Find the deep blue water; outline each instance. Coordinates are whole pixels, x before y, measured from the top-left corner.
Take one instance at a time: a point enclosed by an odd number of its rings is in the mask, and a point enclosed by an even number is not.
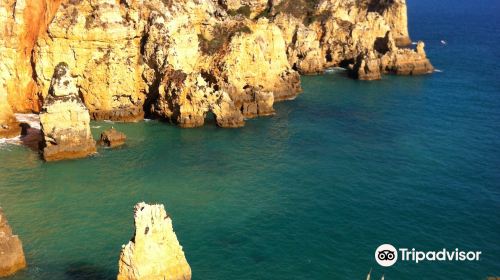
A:
[[[51,164],[42,163],[35,153],[17,145],[0,148],[0,203],[7,213],[13,227],[23,240],[29,268],[11,279],[112,279],[116,277],[120,246],[129,240],[133,231],[132,206],[141,200],[164,203],[174,220],[174,227],[193,271],[194,279],[364,279],[371,267],[374,278],[397,279],[484,279],[488,276],[500,276],[500,50],[499,1],[443,1],[409,0],[410,30],[413,40],[426,40],[428,54],[439,73],[423,77],[387,77],[377,82],[353,81],[341,73],[303,78],[304,94],[294,101],[277,104],[277,116],[251,120],[244,129],[226,130],[210,125],[200,129],[186,130],[156,122],[113,125],[129,135],[127,148],[116,150],[102,150],[95,158]],[[424,250],[452,249],[479,250],[483,252],[480,262],[398,263],[389,269],[378,266],[373,257],[375,248],[382,243]],[[96,134],[111,124],[93,122]]]

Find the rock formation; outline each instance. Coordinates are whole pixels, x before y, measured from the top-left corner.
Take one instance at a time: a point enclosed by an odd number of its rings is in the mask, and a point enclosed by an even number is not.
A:
[[[40,119],[43,136],[43,158],[47,161],[52,161],[85,157],[96,152],[95,142],[92,137],[90,129],[90,119],[89,112],[80,99],[74,79],[71,75],[69,67],[66,63],[59,63],[55,68],[50,88],[50,92],[46,97],[40,115]]]
[[[2,209],[0,207],[0,277],[8,276],[13,274],[17,271],[26,267],[26,263],[23,249],[21,241],[17,235],[13,235],[12,230],[7,221]]]
[[[101,0],[4,0],[0,5],[0,22],[7,26],[0,33],[0,91],[6,91],[14,111],[39,110],[38,105],[49,93],[52,71],[61,60],[66,62],[72,70],[83,101],[93,119],[109,119],[117,121],[137,121],[150,114],[184,127],[202,126],[207,115],[213,112],[220,127],[239,127],[244,125],[244,118],[273,114],[273,102],[294,98],[301,91],[299,74],[318,74],[330,67],[350,67],[354,77],[362,79],[379,79],[381,74],[413,75],[430,73],[433,69],[421,45],[415,50],[403,47],[410,45],[407,22],[406,0],[208,0],[204,1],[192,0]]]
[[[99,144],[113,148],[118,147],[124,145],[126,140],[126,136],[124,133],[120,132],[113,128],[111,128],[101,133]]]
[[[432,73],[434,69],[427,58],[424,49],[424,42],[418,42],[416,51],[405,49],[399,49],[389,45],[387,51],[384,55],[378,55],[373,51],[369,51],[357,57],[354,64],[349,67],[353,76],[361,80],[376,80],[381,79],[381,73],[388,73],[400,75],[420,75]]]
[[[151,280],[156,279],[183,280],[187,280],[191,279],[191,270],[181,247],[173,230],[172,221],[166,212],[163,205],[150,205],[143,202],[136,205],[134,209],[135,233],[131,240],[127,245],[123,245],[122,250],[120,255],[118,280]]]

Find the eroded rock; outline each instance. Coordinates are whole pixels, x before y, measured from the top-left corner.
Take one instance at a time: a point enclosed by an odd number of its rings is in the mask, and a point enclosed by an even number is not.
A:
[[[0,277],[9,276],[26,267],[26,262],[22,245],[22,243],[18,236],[13,234],[12,230],[8,223],[6,216],[3,212],[2,208],[0,208]]]
[[[137,204],[134,209],[135,232],[130,242],[123,246],[120,254],[118,280],[151,280],[155,279],[184,280],[191,280],[191,269],[185,257],[183,250],[173,230],[172,221],[166,212],[163,205],[150,205],[143,202]]]
[[[381,79],[382,75],[381,74],[381,70],[380,59],[375,55],[373,51],[361,55],[356,59],[356,63],[351,67],[351,72],[352,70],[354,76],[360,80],[377,80]]]
[[[59,63],[55,68],[52,80],[49,95],[45,98],[40,117],[41,126],[43,137],[43,158],[47,161],[53,161],[86,157],[96,152],[96,144],[92,137],[90,129],[90,117],[89,112],[80,99],[74,78],[71,76],[69,66],[65,63]]]

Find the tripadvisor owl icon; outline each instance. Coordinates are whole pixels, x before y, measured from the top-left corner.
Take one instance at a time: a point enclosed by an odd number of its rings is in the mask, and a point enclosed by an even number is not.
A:
[[[379,265],[386,267],[388,267],[394,265],[398,259],[398,253],[397,249],[393,246],[389,244],[383,244],[378,247],[375,252],[375,259]]]

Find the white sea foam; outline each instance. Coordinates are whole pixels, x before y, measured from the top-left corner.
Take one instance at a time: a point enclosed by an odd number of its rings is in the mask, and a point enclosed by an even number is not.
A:
[[[419,43],[417,42],[412,42],[412,45],[417,45]]]
[[[437,69],[435,69],[434,72],[441,73],[443,72],[443,70]]]
[[[332,68],[328,68],[323,72],[330,74],[330,73],[334,73],[346,71],[346,69],[341,67],[330,67]]]
[[[5,148],[9,145],[17,145],[21,144],[20,136],[16,136],[18,137],[8,138],[0,138],[0,149],[4,149]]]
[[[21,136],[10,138],[0,138],[0,148],[4,148],[8,145],[19,145],[29,142],[38,141],[40,134],[41,127],[40,123],[39,114],[25,114],[15,113],[16,120],[20,123],[25,123],[30,126],[27,130],[25,135],[21,138]]]

